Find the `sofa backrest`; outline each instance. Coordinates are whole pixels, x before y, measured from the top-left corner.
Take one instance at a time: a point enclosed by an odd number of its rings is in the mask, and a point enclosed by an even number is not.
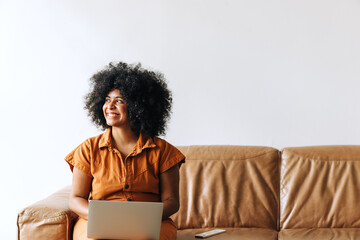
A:
[[[302,228],[360,228],[360,146],[319,146],[317,147],[302,147],[286,148],[282,150],[280,204],[280,223],[281,229]]]
[[[172,217],[179,229],[211,227],[249,227],[268,228],[276,230],[278,228],[279,210],[280,154],[278,150],[269,147],[241,146],[187,146],[189,147],[178,147],[186,157],[186,162],[180,169],[180,210]]]

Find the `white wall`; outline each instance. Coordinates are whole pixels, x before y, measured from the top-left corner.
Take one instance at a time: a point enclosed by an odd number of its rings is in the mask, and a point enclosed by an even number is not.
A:
[[[101,1],[77,0],[32,0],[0,0],[0,78],[1,130],[0,219],[1,237],[5,239],[16,239],[16,213],[26,206],[71,183],[71,175],[63,157],[85,139],[99,133],[87,118],[83,108],[83,97],[88,89],[88,78],[110,61],[142,62],[144,66],[164,72],[174,95],[173,115],[166,138],[175,145],[215,144],[264,145],[280,148],[287,146],[337,144],[360,144],[360,114],[359,109],[360,93],[360,5],[359,1],[311,0],[288,1],[272,0],[191,0],[171,1],[105,0]]]

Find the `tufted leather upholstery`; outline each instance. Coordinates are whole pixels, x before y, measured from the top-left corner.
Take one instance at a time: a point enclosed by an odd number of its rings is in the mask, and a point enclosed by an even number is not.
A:
[[[179,229],[179,236],[181,240],[182,229],[198,229],[197,232],[203,232],[202,228],[232,228],[239,231],[234,236],[242,236],[241,228],[254,228],[252,232],[259,232],[259,236],[263,236],[264,229],[271,230],[269,235],[265,234],[266,237],[260,239],[276,239],[277,222],[279,210],[279,187],[280,155],[279,151],[273,148],[265,147],[227,146],[191,146],[179,148],[186,155],[186,163],[180,170],[180,208],[173,218]],[[224,233],[218,237],[224,238]]]
[[[17,223],[18,232],[17,236],[18,240],[51,239],[59,239],[68,240],[72,239],[72,229],[74,222],[77,218],[76,214],[71,211],[68,206],[69,195],[71,190],[70,186],[59,190],[50,196],[27,207],[18,214]]]
[[[280,204],[281,208],[280,223],[281,230],[280,239],[356,239],[360,239],[360,146],[319,146],[315,147],[306,147],[286,148],[282,150],[281,173],[281,181]],[[359,236],[356,238],[351,236]]]
[[[180,168],[180,209],[172,218],[178,226],[178,240],[194,239],[194,234],[217,228],[227,229],[226,233],[209,238],[214,240],[221,239],[283,239],[360,239],[360,166],[360,146],[325,146],[284,148],[281,152],[273,148],[256,146],[186,146],[178,148],[186,155],[186,163]],[[67,187],[21,211],[18,215],[18,239],[71,239],[72,226],[76,216],[68,208],[68,198],[71,187]]]

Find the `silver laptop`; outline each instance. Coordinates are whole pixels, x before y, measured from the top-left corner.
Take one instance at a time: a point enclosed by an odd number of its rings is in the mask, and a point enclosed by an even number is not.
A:
[[[89,210],[87,230],[87,238],[108,239],[131,239],[135,238],[144,239],[152,239],[157,240],[159,239],[162,217],[163,207],[163,203],[159,202],[139,202],[117,201],[90,200],[89,205]]]

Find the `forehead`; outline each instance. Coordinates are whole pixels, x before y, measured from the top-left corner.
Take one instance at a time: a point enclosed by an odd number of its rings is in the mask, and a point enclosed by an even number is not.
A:
[[[111,90],[107,95],[107,97],[122,97],[122,95],[120,91],[121,90],[115,89]]]

